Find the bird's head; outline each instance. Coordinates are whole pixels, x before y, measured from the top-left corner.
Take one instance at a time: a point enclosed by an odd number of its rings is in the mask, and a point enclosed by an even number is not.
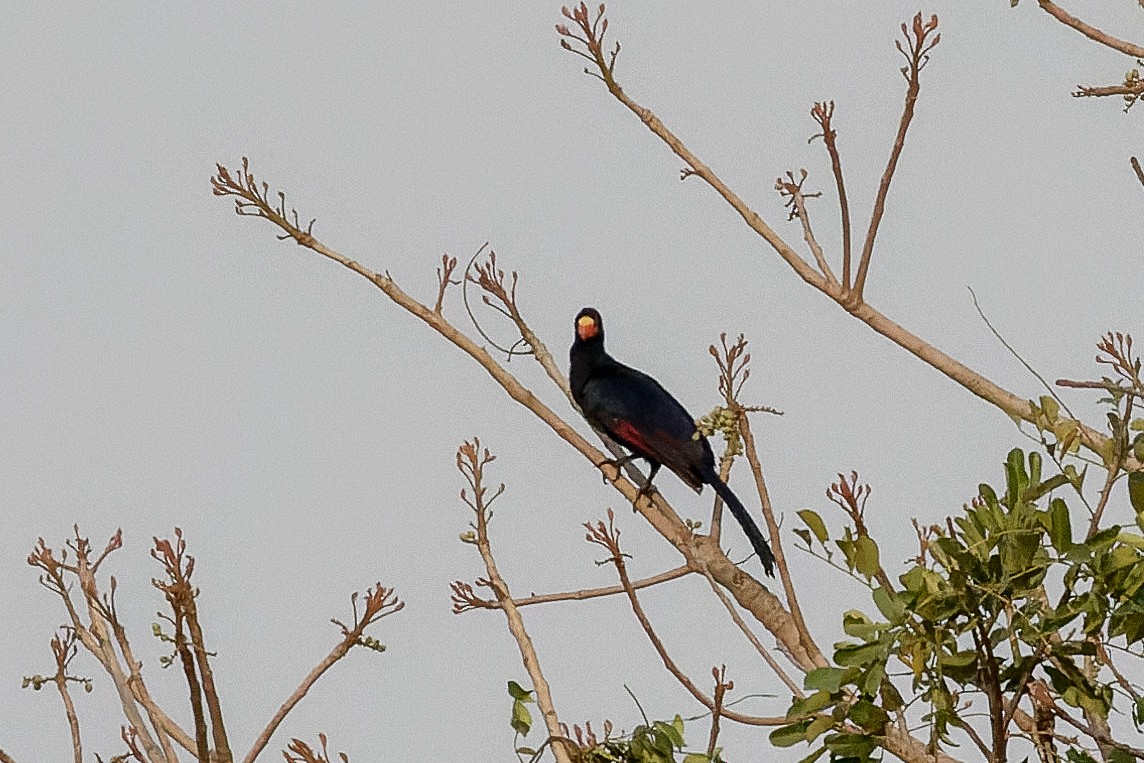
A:
[[[594,339],[603,340],[603,327],[601,315],[596,309],[587,306],[577,314],[575,321],[575,333],[577,342],[585,342]]]

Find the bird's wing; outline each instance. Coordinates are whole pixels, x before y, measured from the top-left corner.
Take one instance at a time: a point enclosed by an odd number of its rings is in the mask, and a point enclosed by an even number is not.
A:
[[[584,386],[582,406],[591,423],[628,448],[637,455],[663,464],[698,491],[702,482],[696,468],[705,458],[704,450],[710,449],[705,440],[695,438],[696,430],[694,421],[681,404],[648,375],[623,366],[598,375],[589,380]]]

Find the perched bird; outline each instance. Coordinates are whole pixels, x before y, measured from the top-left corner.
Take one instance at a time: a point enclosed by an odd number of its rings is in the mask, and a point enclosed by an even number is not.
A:
[[[650,466],[647,483],[641,492],[646,492],[662,464],[698,493],[705,484],[711,485],[727,506],[748,537],[767,574],[773,577],[774,556],[765,538],[745,507],[717,473],[712,449],[707,439],[698,432],[694,419],[672,395],[650,376],[616,361],[605,350],[602,318],[597,310],[585,307],[575,318],[575,339],[570,351],[570,384],[573,397],[592,426],[630,450],[630,455],[612,463],[617,466],[636,458],[646,459]]]

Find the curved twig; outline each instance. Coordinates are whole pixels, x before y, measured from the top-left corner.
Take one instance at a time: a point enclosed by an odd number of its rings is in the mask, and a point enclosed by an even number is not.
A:
[[[514,349],[523,342],[523,338],[518,338],[510,348],[503,347],[486,333],[479,322],[470,304],[467,288],[469,282],[474,280],[469,273],[476,260],[489,245],[489,242],[485,242],[472,257],[466,266],[462,279],[462,296],[465,309],[473,325],[481,336],[493,347],[510,358],[514,356],[531,354],[527,352]],[[512,317],[498,308],[493,307],[507,316]]]

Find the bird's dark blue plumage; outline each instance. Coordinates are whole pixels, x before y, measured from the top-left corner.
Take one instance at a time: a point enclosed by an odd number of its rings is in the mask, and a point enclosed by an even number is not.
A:
[[[741,502],[717,474],[713,452],[707,439],[698,433],[694,420],[677,400],[650,376],[616,361],[605,351],[602,318],[594,308],[584,308],[576,317],[576,335],[570,354],[570,384],[573,397],[590,424],[630,450],[633,457],[645,458],[650,464],[649,487],[661,465],[666,466],[697,492],[709,483],[723,500],[748,537],[768,575],[773,576],[774,557],[759,528]]]

